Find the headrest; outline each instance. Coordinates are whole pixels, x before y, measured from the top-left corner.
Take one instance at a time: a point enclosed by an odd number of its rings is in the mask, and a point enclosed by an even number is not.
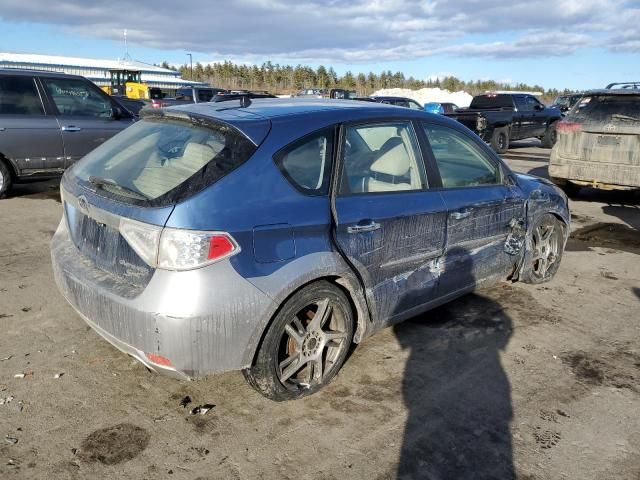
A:
[[[381,155],[371,166],[371,171],[373,172],[396,176],[403,176],[410,170],[410,161],[404,144],[399,144]]]

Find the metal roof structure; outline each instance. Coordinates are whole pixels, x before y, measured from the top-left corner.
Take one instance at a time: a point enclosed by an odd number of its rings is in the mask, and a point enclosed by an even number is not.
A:
[[[205,85],[201,82],[195,82],[181,78],[179,72],[128,58],[124,59],[101,59],[20,53],[0,52],[0,68],[7,68],[28,69],[57,72],[80,75],[84,76],[100,86],[108,85],[110,80],[109,70],[116,69],[140,70],[142,81],[152,87],[157,87],[163,89],[175,89],[181,86]]]

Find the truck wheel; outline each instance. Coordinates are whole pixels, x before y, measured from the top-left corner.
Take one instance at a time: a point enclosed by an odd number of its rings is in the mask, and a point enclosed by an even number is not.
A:
[[[12,183],[12,179],[10,170],[6,165],[0,157],[0,198],[4,197],[11,187]]]
[[[509,133],[507,127],[502,127],[494,129],[491,139],[491,146],[496,153],[502,154],[506,153],[509,147]]]
[[[330,382],[344,363],[351,345],[354,328],[354,317],[349,300],[339,288],[326,281],[319,281],[305,286],[285,302],[271,323],[259,348],[254,365],[243,372],[248,383],[269,399],[279,401],[294,399],[312,394]]]
[[[550,125],[547,128],[544,135],[541,140],[542,140],[542,148],[553,148],[557,140],[556,122],[555,122]]]

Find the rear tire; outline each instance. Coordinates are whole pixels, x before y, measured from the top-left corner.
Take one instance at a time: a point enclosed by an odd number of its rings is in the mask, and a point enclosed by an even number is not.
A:
[[[557,140],[556,122],[555,122],[550,125],[547,128],[544,135],[541,140],[542,146],[544,148],[553,148]]]
[[[580,193],[581,187],[567,180],[553,177],[550,177],[550,179],[553,183],[564,191],[566,195],[570,198],[576,197]]]
[[[352,342],[354,327],[354,317],[350,302],[342,290],[327,281],[317,281],[302,288],[286,301],[273,319],[259,348],[254,365],[243,372],[248,383],[264,396],[272,400],[279,401],[291,400],[312,394],[330,382],[335,376],[345,361]]]
[[[525,283],[538,284],[550,281],[554,277],[558,270],[564,250],[564,244],[565,226],[553,215],[547,213],[535,220],[529,233],[528,231],[530,249],[525,254],[523,271],[521,278]]]
[[[0,157],[0,198],[5,198],[6,194],[10,189],[12,185],[12,178],[11,173],[9,169],[2,159]]]
[[[502,128],[497,128],[493,131],[491,139],[491,146],[496,153],[502,154],[506,153],[509,147],[509,133],[507,127],[500,127]]]

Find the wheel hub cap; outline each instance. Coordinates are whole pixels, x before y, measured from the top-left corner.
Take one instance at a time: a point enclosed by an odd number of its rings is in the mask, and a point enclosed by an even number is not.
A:
[[[306,356],[312,356],[316,355],[319,349],[321,342],[321,338],[318,332],[309,332],[305,337],[303,345],[303,354]]]

